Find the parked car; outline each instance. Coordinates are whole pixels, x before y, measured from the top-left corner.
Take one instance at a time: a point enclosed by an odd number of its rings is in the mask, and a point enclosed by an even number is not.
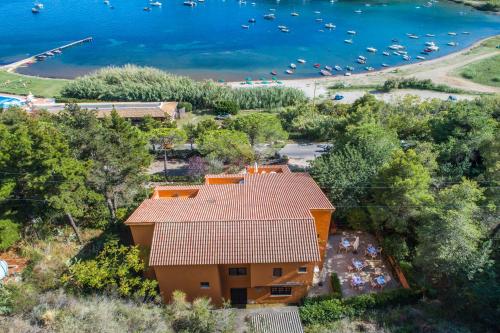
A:
[[[457,97],[452,95],[451,94],[448,98],[449,101],[457,101]]]
[[[341,100],[345,97],[343,95],[337,94],[336,94],[333,99],[334,100]]]

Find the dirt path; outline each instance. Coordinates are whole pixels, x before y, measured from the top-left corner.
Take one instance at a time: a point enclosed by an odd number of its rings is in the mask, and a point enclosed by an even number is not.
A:
[[[467,48],[436,59],[390,68],[374,72],[361,73],[348,76],[323,77],[291,80],[283,80],[283,86],[295,87],[301,89],[309,96],[324,94],[329,86],[341,83],[345,85],[356,86],[374,86],[381,85],[388,79],[416,77],[420,79],[431,79],[436,83],[444,84],[468,91],[479,93],[500,93],[500,88],[482,85],[461,78],[453,75],[453,71],[468,64],[500,54],[500,50],[491,48],[481,47],[482,42],[499,36],[495,36],[478,41]],[[232,82],[228,84],[234,87],[253,87],[246,85],[241,85],[240,82]]]

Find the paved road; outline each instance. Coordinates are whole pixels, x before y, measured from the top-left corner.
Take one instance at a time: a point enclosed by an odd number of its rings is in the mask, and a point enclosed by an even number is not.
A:
[[[298,166],[303,167],[307,166],[309,161],[313,160],[324,152],[324,148],[330,145],[327,143],[295,143],[291,144],[288,144],[279,151],[280,156],[286,155],[290,158],[289,164]]]

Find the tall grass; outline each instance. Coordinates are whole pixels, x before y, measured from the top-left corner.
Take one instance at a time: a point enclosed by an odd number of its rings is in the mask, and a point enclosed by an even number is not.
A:
[[[123,67],[109,67],[79,78],[69,83],[63,88],[61,93],[62,97],[92,100],[117,101],[166,101],[170,100],[190,102],[194,106],[198,108],[211,108],[216,100],[232,100],[238,103],[241,109],[270,108],[293,105],[306,100],[304,93],[298,89],[283,87],[263,87],[248,89],[232,88],[218,84],[212,81],[195,81],[187,77],[173,75],[154,68],[127,65]]]

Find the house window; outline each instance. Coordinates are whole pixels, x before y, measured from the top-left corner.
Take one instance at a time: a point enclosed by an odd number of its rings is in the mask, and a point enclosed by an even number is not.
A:
[[[292,294],[292,288],[290,287],[271,287],[271,295],[274,296],[291,296]]]
[[[305,266],[301,266],[303,267],[299,267],[298,270],[299,273],[307,273],[307,267]]]
[[[247,269],[244,267],[240,267],[242,268],[229,268],[229,275],[232,276],[242,276],[247,275]]]
[[[203,289],[209,289],[210,287],[210,283],[208,282],[200,282],[200,288]]]
[[[282,268],[273,268],[273,277],[281,277],[282,275]]]

